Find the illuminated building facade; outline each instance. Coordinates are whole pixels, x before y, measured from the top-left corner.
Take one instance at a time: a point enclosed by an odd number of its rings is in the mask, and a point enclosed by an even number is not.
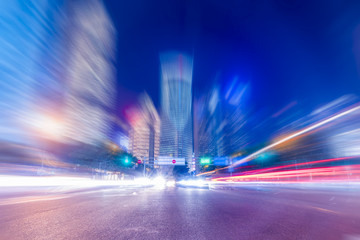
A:
[[[189,56],[176,52],[168,52],[160,55],[161,67],[161,121],[160,156],[184,157],[188,162],[191,159],[193,150],[192,125],[192,79],[193,59]]]
[[[140,105],[139,110],[133,113],[137,117],[134,117],[134,121],[131,122],[131,129],[129,133],[129,149],[132,154],[139,159],[146,162],[146,164],[154,165],[154,161],[159,156],[160,134],[160,118],[154,105],[148,94],[143,94],[140,100]]]
[[[91,144],[106,141],[110,130],[110,116],[109,111],[112,107],[115,94],[113,61],[115,57],[114,51],[115,43],[115,29],[110,19],[102,2],[95,0],[89,1],[78,1],[73,3],[69,10],[69,20],[67,30],[69,33],[67,40],[68,44],[67,48],[68,56],[66,71],[66,87],[65,106],[66,128],[65,132],[67,140]]]
[[[0,125],[6,130],[7,134],[1,134],[3,139],[18,142],[34,144],[34,139],[49,140],[66,143],[80,142],[92,144],[106,139],[110,128],[109,116],[108,112],[113,105],[114,89],[113,69],[115,40],[115,29],[109,17],[103,4],[100,0],[60,1],[48,0],[50,1],[24,1],[14,4],[10,2],[2,5],[4,15],[0,21],[6,27],[0,37],[2,55],[1,60],[7,65],[0,72],[1,79],[0,88],[1,101],[0,108]]]
[[[212,159],[224,156],[224,150],[225,150],[223,142],[224,135],[223,130],[225,123],[224,119],[222,119],[222,111],[219,87],[214,87],[209,92],[205,94],[201,97],[195,99],[194,106],[194,143],[195,165],[196,171],[199,172],[201,167],[199,162],[200,158],[206,157],[210,157]]]

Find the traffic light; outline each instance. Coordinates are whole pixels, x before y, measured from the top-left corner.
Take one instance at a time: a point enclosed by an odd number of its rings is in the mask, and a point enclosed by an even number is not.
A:
[[[201,158],[200,160],[200,164],[203,165],[209,165],[211,163],[210,158]]]
[[[131,161],[127,155],[125,158],[124,156],[123,162],[125,166],[128,166],[131,162]]]

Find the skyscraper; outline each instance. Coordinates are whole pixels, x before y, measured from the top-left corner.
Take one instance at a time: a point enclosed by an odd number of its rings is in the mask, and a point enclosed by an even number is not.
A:
[[[60,64],[58,50],[59,35],[60,35],[59,27],[60,17],[65,15],[63,8],[63,1],[23,1],[17,2],[5,1],[1,2],[1,12],[0,23],[1,27],[0,36],[0,107],[0,137],[1,141],[7,141],[25,144],[35,144],[34,140],[44,136],[53,138],[53,134],[48,134],[50,131],[43,131],[44,127],[55,114],[50,109],[59,109],[59,104],[53,104],[60,102],[55,100],[61,98],[60,88],[61,82],[54,75]]]
[[[138,109],[132,114],[136,115],[131,123],[129,148],[130,152],[139,159],[143,160],[148,164],[152,166],[154,165],[154,160],[158,157],[159,153],[159,146],[160,124],[160,118],[154,105],[151,99],[147,94],[142,94],[140,101],[140,105]]]
[[[168,52],[160,55],[161,67],[161,108],[162,112],[161,119],[160,156],[182,157],[189,161],[192,156],[193,147],[192,130],[192,76],[193,60],[190,56],[177,52]]]
[[[92,0],[88,1],[76,1],[70,8],[67,28],[69,35],[67,39],[68,45],[68,57],[65,77],[67,82],[66,86],[67,90],[65,106],[66,126],[64,133],[68,140],[91,144],[106,141],[110,131],[110,123],[111,121],[109,112],[112,108],[115,94],[114,87],[114,69],[113,62],[115,57],[114,53],[115,39],[116,36],[115,29],[103,3],[98,0]]]
[[[101,0],[60,1],[50,0],[46,1],[21,1],[17,3],[7,3],[1,5],[3,15],[0,20],[1,26],[6,26],[0,34],[0,61],[6,64],[0,70],[0,129],[7,134],[0,134],[0,139],[29,144],[34,144],[37,140],[46,141],[50,140],[65,143],[82,143],[93,144],[107,140],[110,133],[111,123],[109,117],[113,104],[115,80],[113,63],[115,59],[115,43],[116,31],[104,5]]]
[[[220,89],[217,85],[210,89],[210,90],[194,100],[194,150],[196,162],[196,171],[199,172],[201,168],[200,161],[199,163],[200,158],[205,157],[215,158],[224,156],[223,131],[224,126],[226,122],[222,117],[222,111],[220,95]]]
[[[223,156],[224,152],[222,138],[222,129],[225,123],[223,122],[221,108],[220,96],[220,92],[219,87],[215,87],[208,93],[207,93],[203,99],[203,106],[200,105],[200,109],[196,109],[196,111],[203,114],[200,118],[200,124],[199,129],[200,133],[199,140],[199,150],[200,156],[207,156],[216,157]]]

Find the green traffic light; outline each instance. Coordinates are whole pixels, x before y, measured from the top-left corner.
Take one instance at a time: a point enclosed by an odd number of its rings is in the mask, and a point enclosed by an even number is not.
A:
[[[125,157],[123,161],[125,165],[126,165],[130,164],[130,159],[129,161],[128,157]]]

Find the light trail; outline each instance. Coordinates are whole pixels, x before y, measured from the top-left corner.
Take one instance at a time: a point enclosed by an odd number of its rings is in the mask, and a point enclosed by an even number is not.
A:
[[[333,181],[360,181],[360,165],[344,165],[346,166],[323,167],[305,169],[295,170],[289,170],[279,171],[267,173],[261,173],[248,175],[244,175],[228,177],[221,177],[213,179],[212,181],[239,182],[261,182],[265,181],[270,182],[310,182]],[[293,180],[296,179],[296,181]]]
[[[13,187],[51,187],[88,188],[105,186],[138,187],[160,187],[166,186],[168,182],[164,177],[160,176],[153,178],[136,178],[132,180],[101,180],[83,177],[52,176],[29,176],[7,175],[0,175],[0,193],[2,188]],[[173,184],[170,181],[169,185]]]
[[[243,172],[242,171],[241,175],[252,174],[258,174],[260,173],[272,171],[282,169],[296,167],[318,164],[323,163],[339,161],[343,160],[347,160],[352,159],[359,158],[359,156],[353,156],[351,157],[346,157],[336,158],[317,160],[315,161],[298,163],[286,165],[274,167],[269,168],[252,170]]]
[[[199,176],[213,173],[220,170],[226,169],[231,167],[235,167],[239,165],[250,161],[255,157],[260,154],[281,144],[294,138],[302,135],[322,126],[326,124],[336,120],[340,118],[360,110],[360,107],[357,103],[356,106],[351,108],[347,110],[334,115],[333,116],[314,124],[284,138],[261,149],[236,162],[226,167],[211,171],[203,173],[198,174],[197,176]]]
[[[0,188],[3,187],[51,187],[55,186],[76,187],[86,187],[109,186],[144,186],[154,184],[150,179],[121,180],[97,180],[89,178],[73,177],[65,177],[43,176],[35,176],[37,177],[28,176],[4,175],[0,175]]]
[[[309,132],[315,129],[333,121],[347,115],[352,113],[358,110],[360,110],[360,106],[356,106],[348,110],[335,115],[329,118],[312,125],[289,136],[284,138],[257,151],[251,154],[243,159],[232,164],[231,167],[234,167],[251,160],[256,156],[268,150],[285,142],[299,136]]]

